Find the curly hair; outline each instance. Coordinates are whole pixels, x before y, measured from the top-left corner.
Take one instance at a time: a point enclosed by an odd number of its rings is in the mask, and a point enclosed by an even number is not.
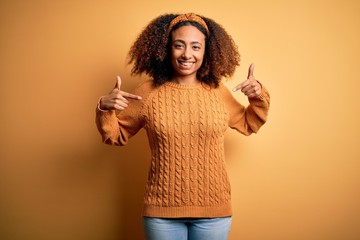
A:
[[[166,14],[158,17],[151,21],[140,34],[130,49],[129,54],[129,64],[134,63],[131,71],[132,75],[145,73],[152,77],[155,84],[158,86],[170,80],[173,75],[173,68],[170,61],[171,53],[170,49],[171,41],[171,32],[185,25],[190,25],[194,26],[205,35],[205,53],[202,65],[197,72],[197,78],[210,86],[218,87],[222,77],[231,77],[234,73],[236,68],[240,63],[240,55],[236,45],[231,36],[227,33],[223,27],[211,19],[200,16],[205,22],[209,30],[209,35],[206,31],[199,23],[190,21],[180,22],[173,27],[170,32],[168,29],[170,22],[179,15],[173,14]]]

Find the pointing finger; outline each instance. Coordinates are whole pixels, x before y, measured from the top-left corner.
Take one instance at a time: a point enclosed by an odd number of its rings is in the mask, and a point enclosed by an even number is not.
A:
[[[136,95],[125,92],[122,92],[122,96],[126,98],[137,99],[137,100],[141,100],[141,96]]]
[[[241,89],[242,89],[248,85],[250,81],[249,80],[245,80],[245,81],[241,83],[235,87],[233,88],[233,92],[235,92]]]
[[[248,73],[248,78],[247,76],[248,80],[250,77],[254,77],[253,72],[254,74],[254,69],[255,65],[256,64],[252,63],[249,68]]]

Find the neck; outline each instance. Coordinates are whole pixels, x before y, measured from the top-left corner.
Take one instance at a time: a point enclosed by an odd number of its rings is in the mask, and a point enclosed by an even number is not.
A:
[[[185,77],[179,76],[175,76],[172,78],[172,82],[173,82],[184,85],[196,85],[200,83],[200,82],[196,77],[195,75],[194,77],[192,76]]]

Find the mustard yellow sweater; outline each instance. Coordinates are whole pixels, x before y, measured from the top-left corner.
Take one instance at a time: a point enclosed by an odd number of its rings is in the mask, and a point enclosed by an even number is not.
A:
[[[142,96],[142,100],[134,100],[117,117],[115,111],[104,111],[97,107],[96,112],[96,121],[98,129],[105,143],[113,145],[125,145],[131,136],[135,135],[142,127],[146,130],[152,155],[151,160],[147,185],[145,190],[143,215],[151,217],[177,218],[184,217],[199,217],[206,218],[231,216],[231,191],[224,158],[224,133],[228,127],[233,128],[245,135],[256,133],[266,120],[269,107],[269,94],[263,86],[261,97],[254,99],[249,99],[250,105],[246,108],[237,101],[226,87],[221,82],[219,88],[211,88],[204,86],[189,86],[168,82],[158,87],[153,86],[152,81],[146,81],[136,89],[135,94]]]

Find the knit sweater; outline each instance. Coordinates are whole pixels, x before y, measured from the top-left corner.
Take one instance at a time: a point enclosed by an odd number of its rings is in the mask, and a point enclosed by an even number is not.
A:
[[[168,218],[195,217],[209,218],[231,216],[231,190],[224,158],[224,135],[227,128],[233,128],[245,135],[256,133],[266,120],[269,107],[269,94],[263,86],[260,97],[249,99],[249,106],[245,107],[239,103],[222,82],[218,88],[211,88],[206,85],[191,86],[168,82],[158,87],[154,86],[152,81],[145,81],[135,90],[135,94],[142,96],[142,100],[134,100],[130,102],[129,106],[118,115],[113,111],[104,111],[97,107],[96,112],[96,121],[98,129],[105,143],[113,145],[126,145],[130,138],[142,128],[146,130],[151,151],[151,159],[148,179],[145,190],[143,216]]]

